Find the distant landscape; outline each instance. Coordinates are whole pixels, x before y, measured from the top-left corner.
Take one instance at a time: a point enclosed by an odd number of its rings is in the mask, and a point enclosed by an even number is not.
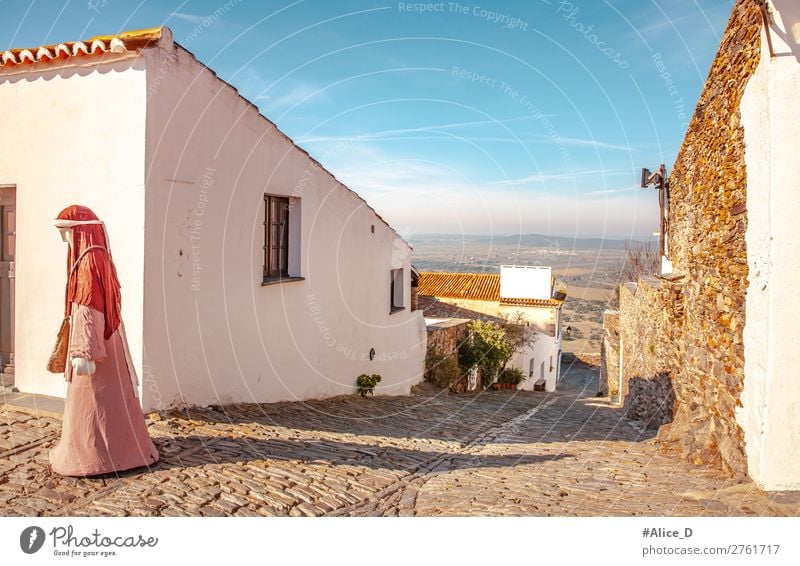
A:
[[[437,235],[418,235],[409,239],[414,249],[412,263],[421,271],[442,271],[499,273],[501,265],[542,265],[552,267],[556,280],[566,284],[568,296],[563,309],[564,351],[579,354],[599,353],[603,312],[612,298],[615,286],[619,283],[619,273],[626,247],[626,239],[572,238],[531,234],[513,236]],[[635,245],[643,242],[628,241]]]

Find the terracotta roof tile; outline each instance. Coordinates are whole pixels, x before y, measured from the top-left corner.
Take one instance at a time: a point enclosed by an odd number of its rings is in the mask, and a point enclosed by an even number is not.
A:
[[[419,272],[418,295],[469,300],[497,301],[502,304],[523,306],[554,307],[561,306],[566,296],[562,293],[551,299],[500,299],[500,274],[441,272]]]
[[[547,299],[507,299],[500,299],[500,304],[505,305],[527,306],[544,307],[557,307],[563,304],[564,300],[555,298]]]
[[[446,272],[420,272],[419,285],[419,295],[478,300],[499,301],[500,279],[499,274],[459,273]]]
[[[159,27],[143,30],[130,31],[110,36],[97,36],[85,41],[76,41],[38,47],[9,49],[0,54],[0,68],[11,68],[21,65],[29,65],[40,62],[78,57],[98,56],[107,53],[124,53],[145,47],[155,43],[160,39],[165,28]]]

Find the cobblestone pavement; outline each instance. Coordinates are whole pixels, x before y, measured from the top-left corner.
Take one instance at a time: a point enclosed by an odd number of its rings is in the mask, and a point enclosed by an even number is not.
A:
[[[434,515],[799,515],[800,493],[765,494],[750,483],[735,483],[706,468],[696,467],[656,448],[650,432],[641,432],[605,400],[591,397],[597,388],[596,370],[577,364],[569,368],[557,394],[500,391],[477,394],[422,393],[408,397],[362,399],[355,396],[300,403],[285,403],[165,412],[148,418],[149,429],[162,457],[155,467],[90,478],[68,478],[47,474],[47,452],[58,440],[61,422],[51,417],[35,417],[8,409],[0,411],[0,515],[122,516]]]

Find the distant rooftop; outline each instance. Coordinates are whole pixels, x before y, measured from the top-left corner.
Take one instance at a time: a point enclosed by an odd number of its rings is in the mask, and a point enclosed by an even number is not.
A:
[[[420,272],[419,276],[418,295],[425,296],[468,300],[495,301],[505,305],[544,307],[557,307],[562,304],[566,296],[563,292],[554,293],[550,298],[501,297],[501,274],[443,272]]]

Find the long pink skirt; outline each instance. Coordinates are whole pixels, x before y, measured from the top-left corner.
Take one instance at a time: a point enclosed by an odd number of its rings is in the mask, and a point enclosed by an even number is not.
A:
[[[102,362],[96,362],[96,374],[89,376],[73,375],[67,390],[60,443],[48,454],[53,471],[65,476],[87,476],[121,471],[154,464],[160,456],[149,435],[139,401],[134,393],[119,332],[117,330],[105,344],[107,356]]]

